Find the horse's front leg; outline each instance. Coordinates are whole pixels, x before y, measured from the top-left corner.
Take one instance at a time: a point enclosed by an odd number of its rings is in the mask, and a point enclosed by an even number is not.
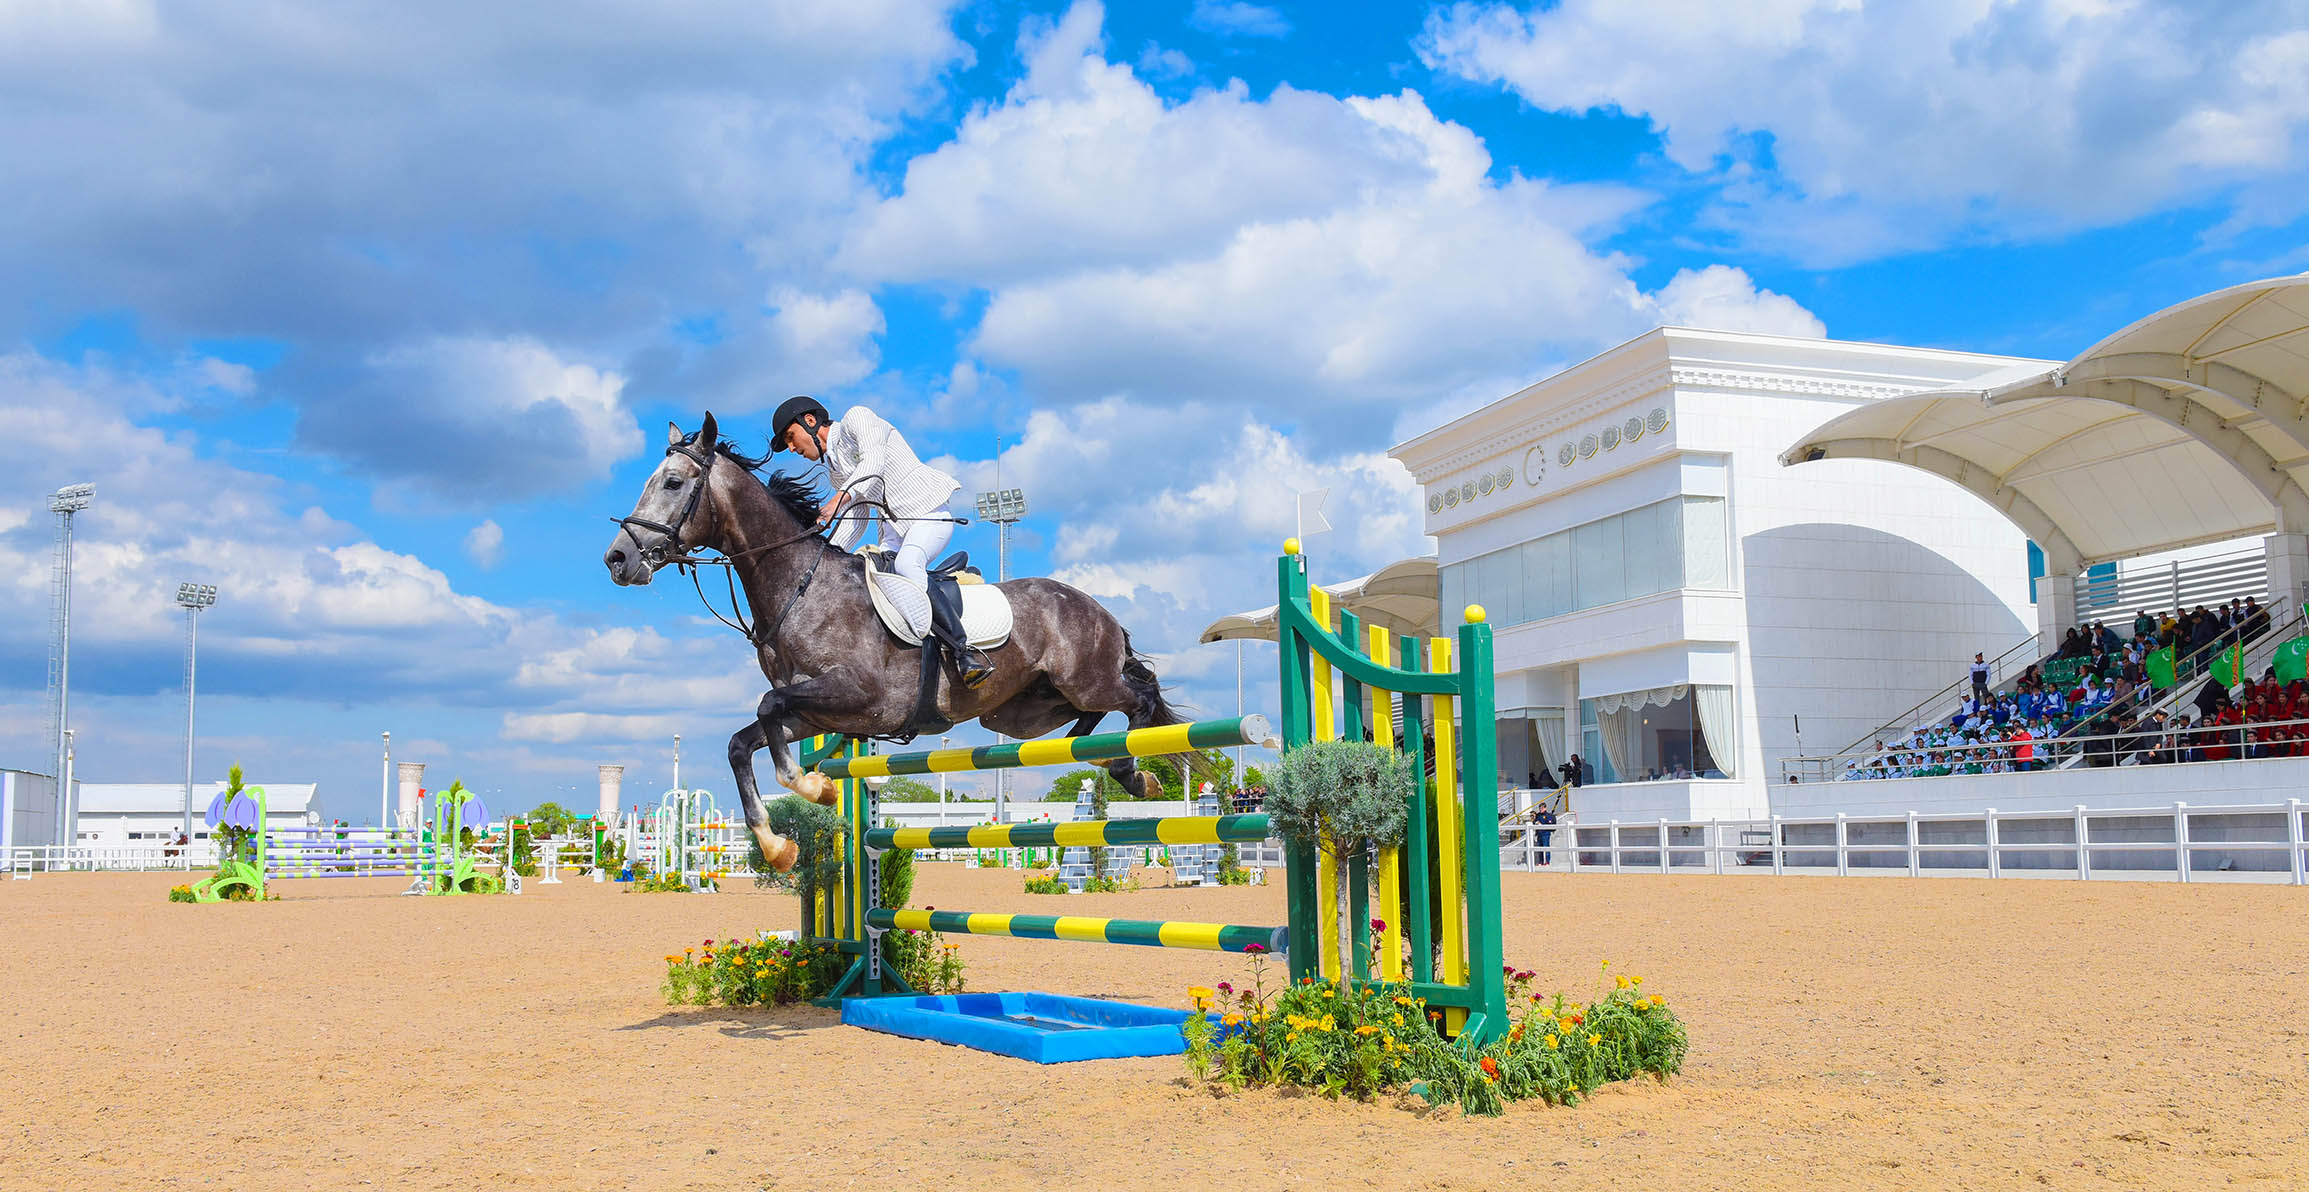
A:
[[[820,724],[855,722],[860,709],[870,700],[872,694],[844,684],[838,671],[770,692],[761,701],[757,721],[767,733],[767,745],[770,750],[778,783],[806,800],[826,806],[837,804],[839,785],[835,779],[800,767],[789,744],[810,735],[799,723],[806,715]]]
[[[791,871],[798,859],[798,843],[774,833],[770,827],[766,810],[758,791],[752,755],[776,737],[758,716],[755,721],[733,735],[729,743],[729,757],[747,825],[768,864],[779,873]],[[765,697],[764,704],[768,704],[770,697]]]

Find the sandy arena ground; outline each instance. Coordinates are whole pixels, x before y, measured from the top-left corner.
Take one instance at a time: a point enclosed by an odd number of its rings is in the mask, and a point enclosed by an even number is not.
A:
[[[1695,1043],[1687,1074],[1669,1086],[1627,1085],[1570,1111],[1520,1105],[1498,1120],[1272,1093],[1220,1097],[1184,1086],[1175,1059],[1043,1067],[841,1027],[828,1010],[667,1008],[657,994],[663,954],[703,939],[794,925],[792,898],[751,889],[717,896],[625,895],[618,886],[559,884],[513,898],[401,899],[392,880],[283,882],[277,904],[168,905],[166,875],[67,875],[0,884],[6,1026],[0,1046],[0,1189],[225,1188],[565,1189],[1068,1188],[1888,1188],[2309,1186],[2308,895],[2294,888],[2024,881],[1508,875],[1508,955],[1556,986],[1591,991],[1605,956],[1685,1014]],[[974,989],[1033,988],[1181,1006],[1186,985],[1242,976],[1242,957],[1057,942],[964,939]],[[1153,890],[1069,900],[1080,914],[1280,922],[1279,889]],[[1020,894],[1017,875],[927,865],[917,905],[1046,912],[1056,900]]]

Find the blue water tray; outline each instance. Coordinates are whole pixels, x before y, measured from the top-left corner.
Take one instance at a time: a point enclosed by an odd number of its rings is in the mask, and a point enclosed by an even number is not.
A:
[[[1186,1049],[1181,1027],[1192,1012],[1037,992],[1010,992],[938,996],[850,998],[842,1002],[843,1023],[892,1034],[963,1046],[1040,1063],[1054,1063],[1107,1058],[1178,1055]]]

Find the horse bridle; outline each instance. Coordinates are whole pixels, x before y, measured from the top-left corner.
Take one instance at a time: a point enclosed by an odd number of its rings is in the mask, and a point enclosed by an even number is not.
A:
[[[668,563],[687,561],[687,548],[681,541],[682,530],[698,508],[710,480],[713,456],[698,451],[687,442],[670,444],[666,452],[667,459],[679,453],[698,465],[699,473],[686,502],[669,525],[631,515],[612,518],[635,546],[640,560],[654,572]],[[663,541],[657,546],[644,545],[633,532],[636,526],[663,535]]]

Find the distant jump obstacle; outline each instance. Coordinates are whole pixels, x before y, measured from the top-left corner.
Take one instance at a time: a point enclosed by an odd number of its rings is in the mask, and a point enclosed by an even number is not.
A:
[[[231,889],[247,888],[261,901],[271,880],[319,878],[410,877],[409,894],[435,895],[474,893],[487,889],[492,878],[478,867],[490,859],[462,844],[463,829],[485,829],[488,813],[479,799],[458,787],[431,795],[423,829],[363,828],[313,825],[271,826],[264,787],[251,785],[230,801],[220,799],[209,820],[213,832],[229,826],[251,832],[244,844],[221,860],[218,872],[191,887],[196,902],[220,902]]]
[[[882,961],[881,933],[897,929],[1244,952],[1286,953],[1292,977],[1401,982],[1443,1015],[1444,1032],[1478,1046],[1508,1029],[1500,913],[1491,630],[1480,607],[1471,605],[1454,641],[1395,635],[1333,608],[1327,593],[1311,585],[1295,539],[1278,562],[1283,750],[1326,739],[1368,739],[1409,757],[1414,775],[1431,775],[1405,792],[1410,832],[1403,846],[1348,857],[1344,890],[1331,851],[1294,843],[1286,848],[1288,925],[1282,927],[900,909],[875,906],[881,853],[896,849],[1251,843],[1269,838],[1270,818],[1262,814],[922,828],[880,826],[870,778],[1104,761],[1267,742],[1269,725],[1257,716],[986,747],[873,756],[849,742],[822,739],[803,751],[802,763],[839,780],[838,809],[847,828],[841,879],[803,906],[802,935],[855,958],[828,1000],[916,993]]]

